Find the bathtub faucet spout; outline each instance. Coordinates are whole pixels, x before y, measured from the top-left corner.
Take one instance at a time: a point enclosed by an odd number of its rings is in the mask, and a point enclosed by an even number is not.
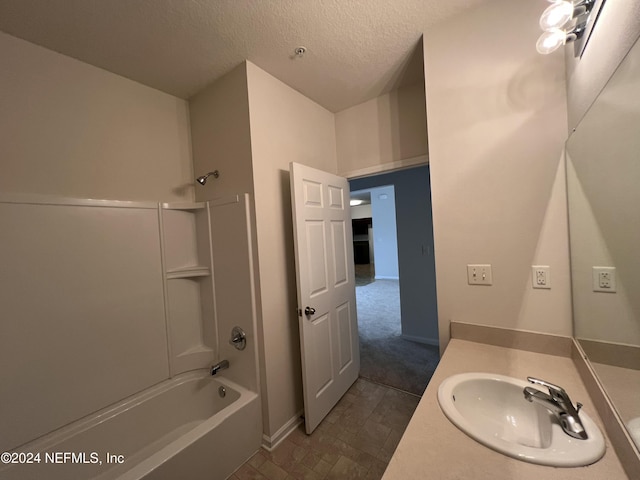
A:
[[[218,363],[212,366],[210,372],[212,376],[217,374],[220,370],[228,369],[229,367],[229,363],[227,360],[223,360]]]

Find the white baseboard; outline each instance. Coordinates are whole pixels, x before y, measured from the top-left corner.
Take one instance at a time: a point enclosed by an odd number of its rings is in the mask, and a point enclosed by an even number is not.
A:
[[[375,275],[375,279],[378,280],[382,279],[389,280],[399,280],[399,277],[397,276],[381,276]]]
[[[276,432],[273,436],[269,436],[263,433],[262,440],[262,447],[270,452],[278,446],[291,433],[304,421],[302,417],[304,411],[299,411]]]
[[[434,346],[439,346],[439,339],[435,339],[423,337],[413,336],[409,335],[401,334],[401,338],[415,342]]]

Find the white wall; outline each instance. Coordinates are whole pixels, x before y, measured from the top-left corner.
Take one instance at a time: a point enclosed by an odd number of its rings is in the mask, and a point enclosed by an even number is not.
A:
[[[371,188],[371,200],[373,233],[375,276],[376,279],[399,279],[398,260],[398,247],[396,225],[396,213],[395,194],[393,185]]]
[[[39,193],[82,198],[101,198],[127,200],[189,200],[193,198],[193,174],[191,162],[188,109],[185,101],[100,69],[5,34],[0,32],[0,57],[2,61],[0,82],[0,192]]]
[[[199,176],[217,169],[220,174],[218,180],[210,176],[205,186],[197,185],[196,199],[200,201],[244,192],[253,194],[253,174],[251,164],[251,143],[249,123],[249,102],[247,88],[247,65],[243,63],[194,96],[189,101],[189,106],[193,155],[194,175]]]
[[[427,139],[425,106],[425,92],[423,82],[412,85],[404,86],[371,100],[342,111],[336,114],[336,131],[339,174],[348,177],[377,173],[387,169],[390,163],[396,168],[425,163],[427,152]]]
[[[263,342],[262,362],[263,401],[266,405],[264,420],[264,432],[270,442],[282,428],[295,419],[303,409],[302,382],[298,320],[296,313],[297,303],[289,178],[289,163],[293,161],[333,173],[337,171],[334,115],[254,65],[247,61],[248,89],[255,198],[261,304],[260,311]]]
[[[426,33],[424,38],[426,95],[433,210],[440,345],[444,349],[449,339],[449,324],[452,320],[487,325],[571,336],[571,315],[565,190],[561,157],[566,136],[566,101],[562,52],[548,56],[538,55],[535,50],[541,4],[527,1],[496,0],[462,13]],[[468,286],[465,266],[470,263],[487,263],[493,265],[493,287]],[[530,266],[535,264],[550,265],[553,285],[552,290],[532,290]]]
[[[167,345],[160,263],[158,213],[153,208],[136,217],[129,208],[109,213],[109,209],[49,207],[37,208],[39,218],[23,214],[4,222],[13,224],[3,253],[14,257],[0,273],[3,294],[20,305],[14,309],[4,300],[3,338],[16,340],[22,331],[32,343],[18,342],[3,349],[2,365],[13,363],[6,399],[43,412],[17,427],[23,442],[168,378]],[[187,102],[76,60],[0,33],[0,192],[101,199],[171,201],[193,199],[193,178]],[[26,294],[32,304],[28,309],[18,300]],[[43,397],[49,401],[44,410],[37,404]],[[87,316],[98,303],[102,305],[98,313]],[[112,302],[98,292],[111,292]],[[35,267],[23,262],[30,258]],[[121,278],[125,268],[129,277]],[[16,413],[11,422],[21,419]]]

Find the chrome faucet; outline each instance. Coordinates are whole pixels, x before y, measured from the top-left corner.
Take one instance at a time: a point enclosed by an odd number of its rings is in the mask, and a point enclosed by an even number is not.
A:
[[[573,437],[579,439],[587,439],[588,437],[580,419],[579,414],[582,404],[578,402],[575,408],[565,389],[545,381],[531,377],[526,377],[529,382],[546,387],[549,391],[549,395],[532,387],[525,387],[523,392],[525,399],[531,402],[539,404],[546,408],[553,413],[558,420],[564,432]]]
[[[218,363],[212,366],[210,372],[212,376],[217,374],[220,370],[228,369],[229,367],[229,363],[227,360],[223,360]]]

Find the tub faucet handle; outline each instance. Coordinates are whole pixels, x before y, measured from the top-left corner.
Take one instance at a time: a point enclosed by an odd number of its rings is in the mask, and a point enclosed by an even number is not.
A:
[[[231,339],[230,337],[229,343],[239,350],[244,350],[246,347],[246,334],[240,327],[236,326],[232,330],[231,335]]]

